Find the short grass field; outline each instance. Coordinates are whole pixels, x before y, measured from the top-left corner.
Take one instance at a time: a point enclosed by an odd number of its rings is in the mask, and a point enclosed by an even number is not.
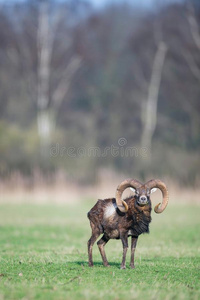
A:
[[[127,270],[120,270],[122,250],[121,240],[111,240],[106,246],[106,251],[111,267],[107,268],[102,266],[101,258],[96,245],[94,245],[94,268],[89,268],[87,262],[87,241],[90,236],[90,227],[86,214],[95,202],[83,201],[79,203],[66,205],[7,204],[0,204],[0,299],[56,299],[127,299],[175,299],[200,299],[200,205],[169,205],[164,213],[159,216],[152,212],[152,222],[150,228],[150,234],[140,236],[136,252],[135,270],[129,268],[130,253],[127,255]]]

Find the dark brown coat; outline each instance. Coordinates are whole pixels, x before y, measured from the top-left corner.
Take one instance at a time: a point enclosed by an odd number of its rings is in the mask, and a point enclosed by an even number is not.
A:
[[[132,238],[131,255],[131,262],[130,266],[134,269],[134,253],[138,237],[140,234],[149,232],[149,224],[151,221],[151,202],[148,197],[148,204],[144,206],[139,206],[137,203],[137,198],[136,196],[130,197],[124,200],[128,205],[128,210],[126,213],[122,213],[117,207],[115,198],[102,200],[98,200],[94,206],[88,213],[88,218],[89,218],[92,230],[92,236],[88,242],[89,264],[91,266],[93,265],[92,256],[92,247],[95,241],[96,241],[100,234],[103,234],[102,238],[97,242],[105,266],[108,266],[108,261],[107,261],[104,249],[105,244],[111,239],[121,239],[123,246],[123,257],[122,261],[121,268],[125,268],[125,259],[128,246],[128,237],[131,236]]]

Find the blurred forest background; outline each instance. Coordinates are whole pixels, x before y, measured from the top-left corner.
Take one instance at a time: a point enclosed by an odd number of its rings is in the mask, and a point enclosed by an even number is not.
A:
[[[200,180],[200,1],[155,1],[153,6],[140,5],[134,1],[107,1],[106,5],[96,6],[92,1],[82,0],[61,1],[17,0],[0,2],[0,164],[1,182],[20,181],[28,188],[42,181],[50,183],[61,180],[71,182],[75,181],[81,184],[93,184],[101,175],[106,179],[107,169],[114,174],[124,174],[141,180],[151,176],[166,178],[183,185],[197,186]],[[134,154],[124,155],[123,149],[128,147],[134,148]],[[109,151],[104,151],[112,146],[118,147],[118,154]],[[90,154],[89,150],[94,148],[101,152]],[[141,149],[147,149],[147,155],[141,155]]]

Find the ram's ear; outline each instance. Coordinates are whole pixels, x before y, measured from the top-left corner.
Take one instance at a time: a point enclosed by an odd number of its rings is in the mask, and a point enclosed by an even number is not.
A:
[[[157,191],[157,188],[152,188],[150,192],[151,193],[153,193]]]
[[[132,187],[130,187],[130,190],[134,192],[136,191],[136,189]]]

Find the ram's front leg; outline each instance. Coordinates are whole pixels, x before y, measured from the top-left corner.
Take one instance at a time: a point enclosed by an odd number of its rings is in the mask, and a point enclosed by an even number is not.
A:
[[[121,242],[122,240],[123,250],[123,254],[121,266],[121,269],[126,269],[126,257],[128,246],[128,233],[126,232],[124,232],[120,234]]]
[[[134,263],[134,256],[137,243],[138,237],[133,237],[132,235],[131,248],[131,257],[130,266],[131,268],[135,268]]]

